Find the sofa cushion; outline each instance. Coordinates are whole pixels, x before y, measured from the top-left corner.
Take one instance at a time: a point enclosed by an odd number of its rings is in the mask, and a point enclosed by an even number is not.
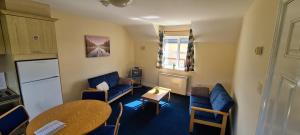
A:
[[[195,111],[195,118],[201,120],[208,121],[216,123],[221,123],[221,120],[220,119],[216,119],[215,115],[212,113],[205,112],[201,111]],[[195,106],[202,108],[211,109],[213,108],[209,105],[211,104],[192,103],[195,105],[197,105]]]
[[[208,98],[203,97],[201,98],[202,97],[198,98],[200,97],[191,96],[190,99],[190,106],[204,108],[211,109],[212,108]]]
[[[97,85],[105,81],[106,82],[107,82],[110,88],[116,86],[118,84],[119,78],[118,72],[114,72],[110,73],[99,76],[88,79],[89,86],[92,88],[96,88]]]
[[[233,103],[233,99],[229,96],[227,92],[221,92],[212,103],[212,106],[213,110],[221,111],[224,112],[228,112],[231,107],[232,107]],[[222,116],[220,115],[215,114],[216,119],[222,119]]]
[[[109,85],[105,82],[107,81],[103,81],[103,82],[97,85],[96,88],[97,90],[101,91],[105,91],[109,90]]]
[[[105,75],[101,75],[103,76],[99,76],[92,78],[88,79],[89,87],[92,88],[96,88],[97,85],[105,81],[106,81]]]
[[[200,111],[195,111],[195,119],[196,119],[212,122],[217,123],[221,123],[222,121],[223,120],[217,119],[216,119],[213,113],[211,113]]]
[[[98,100],[105,101],[105,92],[103,91],[84,91],[82,94],[82,100]]]
[[[223,84],[217,83],[212,90],[210,94],[210,102],[212,103],[217,97],[221,92],[225,92],[225,88],[221,85]]]
[[[118,96],[123,93],[123,89],[122,89],[118,87],[112,87],[108,92],[108,100],[110,100]]]
[[[114,87],[118,84],[119,80],[119,76],[118,72],[113,72],[105,75],[106,80],[108,83],[110,87]]]
[[[120,84],[116,86],[115,85],[114,89],[121,89],[123,93],[128,91],[128,90],[132,89],[132,86],[127,84]]]

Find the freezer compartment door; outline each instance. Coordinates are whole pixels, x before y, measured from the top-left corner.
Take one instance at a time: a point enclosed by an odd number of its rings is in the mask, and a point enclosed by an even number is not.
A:
[[[27,61],[17,62],[18,73],[20,82],[22,85],[22,83],[26,83],[43,79],[52,78],[50,77],[55,77],[59,76],[59,72],[58,61],[57,59],[52,59],[50,60],[45,60]]]
[[[38,81],[31,83],[26,83],[21,85],[21,92],[24,105],[29,114],[30,118],[30,120],[32,119],[41,113],[55,106],[59,105],[63,103],[61,89],[60,81],[59,77],[55,77],[57,78],[54,78]]]

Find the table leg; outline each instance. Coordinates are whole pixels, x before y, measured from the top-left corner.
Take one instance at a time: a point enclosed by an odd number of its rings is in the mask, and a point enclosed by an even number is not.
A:
[[[142,109],[144,109],[144,99],[140,99],[142,100]]]
[[[168,102],[170,102],[170,91],[168,94]]]
[[[159,102],[157,102],[156,105],[156,114],[158,115],[160,110],[159,106]]]

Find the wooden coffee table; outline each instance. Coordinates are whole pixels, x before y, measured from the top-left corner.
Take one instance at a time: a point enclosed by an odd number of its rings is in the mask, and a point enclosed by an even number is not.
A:
[[[143,107],[144,105],[144,101],[147,100],[151,102],[157,103],[156,104],[156,114],[158,115],[160,110],[159,106],[159,102],[165,97],[168,95],[168,102],[170,99],[170,95],[171,89],[160,87],[157,86],[155,87],[154,88],[150,90],[141,97],[143,102]],[[157,93],[155,93],[156,91],[157,88],[159,92]]]

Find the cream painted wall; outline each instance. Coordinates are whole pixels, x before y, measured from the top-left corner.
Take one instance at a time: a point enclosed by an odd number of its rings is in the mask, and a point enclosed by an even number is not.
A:
[[[255,0],[245,16],[242,28],[237,55],[233,87],[236,103],[237,105],[234,110],[234,114],[235,118],[234,121],[235,125],[234,126],[234,135],[253,135],[255,134],[257,122],[259,114],[259,110],[261,98],[261,93],[259,89],[260,84],[264,84],[268,63],[275,27],[277,11],[277,7],[278,5],[277,0]],[[264,46],[264,54],[261,56],[255,55],[254,50],[258,46]]]
[[[179,71],[164,69],[159,70],[155,68],[156,64],[157,57],[158,43],[154,42],[147,41],[141,42],[143,41],[135,41],[135,65],[143,68],[143,81],[144,85],[153,86],[158,85],[158,72],[164,72],[177,74],[190,76],[190,81],[189,86],[207,86],[211,87],[217,82],[222,82],[229,91],[231,88],[233,73],[235,59],[236,49],[236,45],[232,44],[210,43],[195,43],[195,62],[196,66],[194,72],[189,72]]]
[[[134,64],[134,51],[133,45],[131,40],[128,36],[126,29],[119,25],[90,18],[85,17],[77,16],[67,13],[54,10],[52,12],[52,16],[59,19],[56,23],[56,32],[57,38],[61,80],[63,97],[64,101],[70,101],[75,100],[80,98],[81,92],[83,89],[87,88],[87,78],[107,73],[113,71],[119,71],[120,76],[123,77],[127,76],[128,71]],[[85,50],[84,35],[94,35],[105,36],[110,37],[111,49],[111,55],[107,57],[87,58],[85,55]]]

